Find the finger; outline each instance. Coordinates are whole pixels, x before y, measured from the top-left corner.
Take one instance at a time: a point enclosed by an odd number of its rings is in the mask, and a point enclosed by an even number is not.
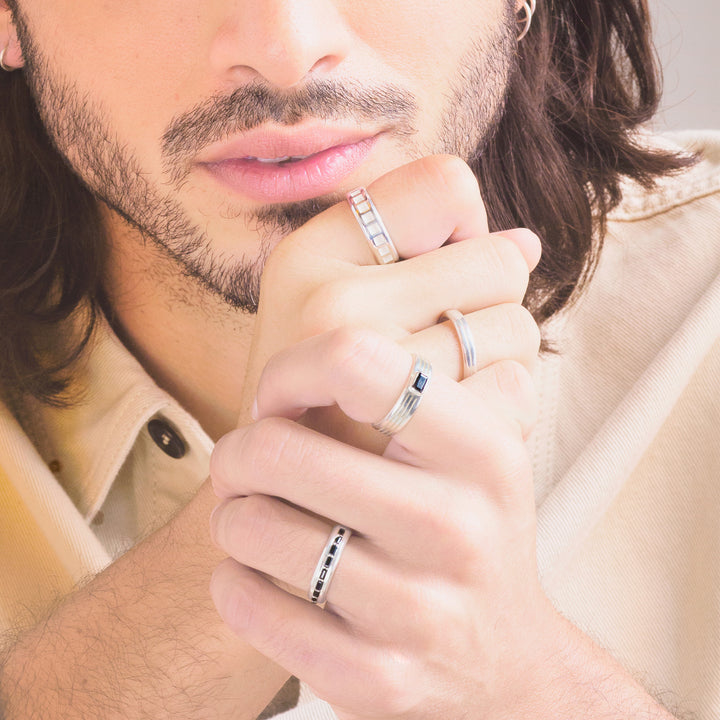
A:
[[[394,170],[374,181],[367,189],[401,257],[411,257],[436,249],[449,240],[454,241],[483,236],[488,233],[487,220],[477,180],[468,165],[455,156],[435,155],[415,161]],[[375,259],[369,247],[368,241],[347,202],[342,202],[314,218],[278,246],[279,253],[291,252],[306,256],[326,258],[333,257],[358,265],[375,265]]]
[[[372,272],[341,274],[336,278],[320,285],[306,300],[306,316],[322,318],[326,328],[361,322],[374,327],[396,326],[400,332],[415,332],[435,323],[443,309],[455,308],[464,313],[503,303],[521,303],[527,288],[529,276],[528,260],[518,246],[524,243],[532,263],[539,253],[532,254],[532,245],[540,246],[539,240],[531,231],[516,229],[511,240],[501,234],[487,235],[479,239],[468,239]]]
[[[315,431],[283,418],[268,418],[228,433],[218,441],[211,456],[210,471],[214,492],[221,499],[259,495],[281,498],[293,505],[318,516],[347,526],[367,537],[380,538],[393,517],[402,517],[403,509],[408,506],[407,488],[414,488],[413,497],[427,498],[433,494],[429,477],[419,475],[411,466],[390,463],[382,457],[340,442]]]
[[[483,368],[503,360],[514,360],[532,372],[537,360],[542,335],[530,312],[518,303],[505,303],[464,315],[468,326],[475,350],[477,369]],[[400,344],[410,352],[422,355],[430,361],[434,368],[458,381],[464,377],[463,348],[452,321],[445,320],[401,339]]]
[[[451,575],[452,558],[435,559],[437,543],[433,538],[435,550],[423,551],[424,540],[414,541],[420,528],[416,528],[403,542],[393,537],[387,552],[379,553],[370,542],[356,533],[351,535],[330,582],[326,607],[374,640],[384,642],[403,641],[407,646],[422,641],[415,625],[416,619],[431,602],[432,595],[444,592],[438,583],[426,583],[430,569]],[[331,523],[291,507],[279,499],[266,496],[252,495],[247,497],[227,500],[219,505],[211,516],[211,532],[215,543],[234,560],[292,588],[298,597],[306,598],[314,578],[314,572],[332,529]],[[451,554],[456,557],[461,548],[456,546]],[[431,649],[420,645],[419,652]],[[421,574],[417,573],[417,565],[422,565]]]
[[[311,338],[273,356],[263,372],[258,389],[257,402],[259,417],[279,416],[296,419],[309,407],[329,407],[335,404],[351,419],[361,423],[379,422],[393,406],[408,385],[412,360],[410,354],[399,345],[371,331],[346,328]],[[414,415],[393,440],[401,443],[408,453],[408,463],[447,472],[447,457],[457,458],[465,472],[485,470],[490,478],[504,480],[516,471],[514,439],[522,441],[517,427],[509,428],[469,391],[439,372],[434,372],[426,387]]]
[[[212,576],[210,587],[212,598],[221,617],[232,630],[260,652],[312,687],[315,693],[334,705],[370,707],[378,667],[382,666],[381,654],[374,648],[348,632],[343,621],[338,617],[287,593],[253,571],[230,559],[220,564]]]
[[[513,360],[503,359],[487,366],[462,382],[463,387],[470,389],[484,402],[487,407],[492,408],[504,418],[508,423],[517,425],[524,440],[528,438],[537,424],[539,408],[533,380],[525,365]]]
[[[333,527],[331,522],[293,507],[277,498],[264,495],[251,495],[226,500],[216,507],[211,516],[211,535],[216,545],[238,562],[271,577],[292,588],[299,597],[307,598],[318,562],[324,557],[324,549]],[[386,597],[388,589],[387,574],[382,568],[382,561],[371,545],[356,531],[349,539],[335,570],[327,594],[327,604],[345,617],[360,617],[366,614],[368,596],[380,593]]]
[[[299,596],[307,597],[315,568],[332,528],[332,524],[326,520],[298,509],[275,497],[253,494],[248,496],[227,499],[215,508],[210,519],[211,537],[217,546],[240,563],[279,580],[295,589]],[[355,550],[359,538],[353,537]]]
[[[303,341],[274,355],[266,366],[259,383],[257,398],[258,418],[276,416],[297,419],[309,408],[337,406],[352,420],[365,424],[378,423],[390,410],[408,383],[413,361],[407,350],[379,334],[365,329],[341,328]],[[418,451],[418,457],[424,456],[428,437],[435,434],[434,416],[444,416],[458,411],[467,412],[470,399],[458,384],[436,370],[428,382],[412,420],[400,431],[405,445]],[[485,424],[492,424],[493,419],[477,402],[473,414]]]
[[[373,601],[402,595],[402,604],[410,608],[423,598],[412,594],[413,580],[435,576],[462,583],[477,574],[477,550],[491,541],[498,507],[513,515],[532,513],[533,497],[530,473],[502,475],[479,456],[462,456],[467,447],[454,441],[453,454],[444,458],[445,473],[439,474],[359,450],[285,419],[271,418],[228,434],[219,441],[212,456],[211,472],[215,493],[226,499],[241,496],[241,501],[228,504],[213,521],[225,518],[226,535],[219,543],[234,557],[303,591],[309,589],[308,579],[318,560],[330,525],[337,523],[354,530],[330,587],[329,601],[357,624],[383,608]],[[326,523],[325,527],[305,519],[299,522],[272,498],[279,498]],[[520,447],[518,464],[527,469],[527,453]],[[403,622],[393,615],[396,628]],[[298,554],[296,547],[310,548]],[[249,497],[264,495],[268,500]],[[278,527],[288,520],[292,525]]]

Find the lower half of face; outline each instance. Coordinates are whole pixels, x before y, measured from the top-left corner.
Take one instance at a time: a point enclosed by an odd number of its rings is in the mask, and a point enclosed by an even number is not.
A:
[[[185,283],[189,277],[231,306],[253,310],[264,259],[279,239],[343,197],[346,192],[420,156],[441,152],[469,158],[481,149],[499,117],[515,50],[514,10],[505,0],[448,2],[367,2],[360,5],[328,0],[309,0],[302,16],[293,16],[294,3],[269,3],[277,14],[287,4],[286,15],[272,17],[256,3],[186,0],[124,3],[118,9],[93,0],[21,1],[18,18],[30,82],[48,133],[85,183],[127,224],[159,246]],[[59,45],[53,38],[64,24],[75,29],[74,43]]]

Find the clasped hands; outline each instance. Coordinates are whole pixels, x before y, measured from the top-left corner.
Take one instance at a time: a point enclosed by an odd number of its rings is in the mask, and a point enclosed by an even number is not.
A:
[[[500,717],[531,693],[535,668],[546,656],[556,614],[539,586],[535,554],[535,515],[532,473],[524,441],[536,421],[536,398],[530,373],[538,351],[540,334],[530,314],[521,306],[530,273],[540,259],[540,241],[526,229],[490,234],[477,182],[469,168],[457,158],[435,155],[398,168],[367,187],[404,261],[383,267],[375,265],[369,247],[348,206],[344,202],[319,215],[280,243],[267,262],[246,385],[255,420],[220,439],[211,462],[212,483],[222,501],[211,518],[212,539],[230,556],[214,573],[210,590],[220,615],[239,636],[305,682],[343,718]],[[393,406],[407,379],[413,352],[430,360],[434,373],[415,415],[389,442],[370,427]],[[336,522],[354,531],[334,575],[325,609],[309,603],[306,597],[318,559]],[[476,342],[479,371],[463,381],[460,347],[450,322],[436,322],[448,307],[464,313]]]

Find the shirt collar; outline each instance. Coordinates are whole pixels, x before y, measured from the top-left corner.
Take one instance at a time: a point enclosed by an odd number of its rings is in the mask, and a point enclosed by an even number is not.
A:
[[[178,434],[185,449],[178,461],[178,481],[197,485],[208,476],[207,468],[213,443],[197,421],[168,394],[159,387],[117,337],[103,317],[98,323],[91,344],[77,368],[78,387],[84,389],[80,399],[68,407],[57,408],[35,401],[22,402],[21,421],[69,496],[86,520],[90,520],[99,509],[141,432],[151,419],[160,419]]]

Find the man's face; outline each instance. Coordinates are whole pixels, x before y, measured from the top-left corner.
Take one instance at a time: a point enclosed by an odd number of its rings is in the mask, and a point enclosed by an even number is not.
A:
[[[19,0],[19,21],[29,77],[48,131],[85,183],[118,214],[165,250],[181,276],[191,277],[233,306],[253,309],[262,263],[274,242],[349,191],[412,159],[441,151],[470,158],[479,150],[499,116],[514,51],[515,7],[506,0],[352,0],[127,0],[123,3],[85,0]]]

